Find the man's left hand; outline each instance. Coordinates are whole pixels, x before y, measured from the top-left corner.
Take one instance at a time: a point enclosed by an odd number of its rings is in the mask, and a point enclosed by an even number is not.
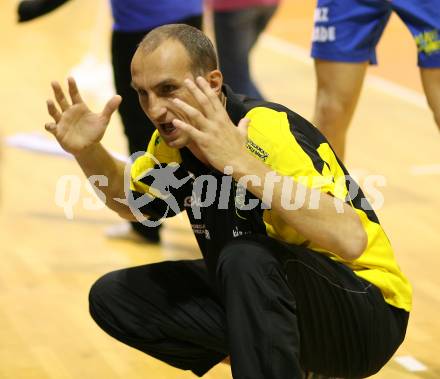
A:
[[[248,125],[250,120],[246,118],[241,119],[237,127],[231,120],[218,96],[203,77],[197,77],[195,83],[189,79],[185,80],[185,85],[200,105],[201,111],[193,107],[179,99],[172,99],[175,103],[186,115],[190,123],[177,119],[173,119],[173,125],[187,133],[193,142],[212,166],[223,173],[225,166],[233,166],[242,155],[247,154],[245,146],[247,138],[247,133]]]

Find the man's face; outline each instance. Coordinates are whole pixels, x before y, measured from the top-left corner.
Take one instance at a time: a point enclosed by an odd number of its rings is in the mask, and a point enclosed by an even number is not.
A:
[[[135,54],[131,63],[132,85],[138,94],[141,107],[157,129],[166,143],[173,141],[174,147],[181,148],[188,145],[190,138],[186,133],[174,127],[171,121],[176,118],[191,124],[187,117],[174,103],[172,99],[177,98],[200,110],[200,106],[184,85],[184,79],[195,79],[191,71],[189,55],[179,41],[170,39],[165,41],[149,54],[138,49]]]

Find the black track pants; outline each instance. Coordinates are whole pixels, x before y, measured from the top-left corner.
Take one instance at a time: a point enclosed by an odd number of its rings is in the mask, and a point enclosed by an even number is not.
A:
[[[301,379],[305,370],[329,376],[351,378],[366,377],[378,371],[390,358],[404,338],[409,313],[386,304],[381,293],[375,286],[353,274],[350,269],[319,254],[301,247],[289,246],[263,236],[233,239],[219,254],[215,278],[211,279],[202,260],[165,262],[110,272],[95,283],[90,292],[90,313],[100,327],[115,338],[173,366],[202,375],[230,354],[233,377],[237,379]]]

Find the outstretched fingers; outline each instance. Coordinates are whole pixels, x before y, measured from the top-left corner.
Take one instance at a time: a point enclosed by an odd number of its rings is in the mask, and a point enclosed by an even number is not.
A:
[[[70,77],[66,80],[68,80],[68,86],[69,94],[71,98],[73,104],[78,104],[83,102],[83,101],[80,95],[76,82],[73,77]]]
[[[179,109],[185,113],[188,118],[197,129],[203,130],[205,127],[208,120],[201,112],[192,106],[181,100],[177,98],[174,98],[173,101],[179,108]]]
[[[57,81],[53,81],[51,84],[54,94],[56,100],[60,107],[63,112],[67,110],[68,109],[70,105],[66,98],[62,89],[60,85]]]
[[[193,141],[197,144],[199,144],[203,138],[204,134],[204,133],[198,130],[193,126],[183,121],[178,119],[173,119],[172,123],[176,128],[181,130],[188,134]]]
[[[46,130],[51,133],[51,134],[56,135],[57,127],[58,126],[54,123],[46,123],[45,126],[45,130]]]
[[[200,105],[204,115],[208,117],[212,116],[212,115],[215,110],[215,109],[211,101],[206,95],[192,80],[188,79],[187,78],[184,82],[186,86],[192,95],[197,101]]]
[[[55,103],[51,100],[47,100],[47,102],[46,102],[49,115],[54,119],[55,123],[58,123],[60,120],[62,115],[56,107]]]
[[[209,101],[214,111],[218,111],[219,109],[223,109],[223,106],[220,100],[218,95],[211,87],[205,78],[199,75],[196,79],[196,83],[206,97]]]

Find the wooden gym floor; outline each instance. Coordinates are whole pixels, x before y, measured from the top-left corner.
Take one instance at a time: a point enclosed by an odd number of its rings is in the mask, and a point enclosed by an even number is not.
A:
[[[173,369],[111,339],[97,327],[88,315],[87,302],[88,289],[98,277],[111,270],[168,259],[196,258],[199,254],[185,217],[168,220],[162,233],[163,244],[154,247],[133,242],[108,240],[103,233],[106,228],[119,222],[118,217],[105,209],[85,210],[84,201],[93,197],[85,187],[83,175],[73,161],[57,154],[43,154],[30,150],[32,141],[40,140],[36,148],[53,143],[51,136],[44,133],[43,126],[47,119],[45,101],[50,95],[50,80],[63,80],[72,72],[78,77],[84,96],[93,108],[99,110],[112,90],[109,60],[110,16],[107,1],[74,0],[51,15],[25,25],[15,23],[15,0],[3,0],[0,5],[0,65],[0,132],[9,145],[3,146],[1,161],[0,255],[0,379],[49,379],[150,378],[159,379],[194,378],[191,374]],[[439,134],[421,93],[413,41],[399,20],[393,18],[379,48],[380,67],[371,69],[349,136],[347,165],[365,182],[367,175],[382,175],[387,182],[381,189],[385,203],[377,212],[391,240],[402,268],[414,285],[414,307],[406,340],[395,357],[410,356],[423,365],[406,368],[393,359],[375,378],[392,379],[434,379],[440,377],[440,365],[437,356],[440,334],[440,239],[439,235],[440,187]],[[312,114],[315,86],[312,60],[307,56],[312,26],[313,5],[285,0],[264,37],[260,41],[252,56],[255,78],[268,98],[286,104],[307,118]],[[105,137],[105,146],[121,154],[127,150],[118,117],[114,117]],[[206,375],[207,379],[231,379],[229,366],[219,365]],[[73,219],[69,220],[60,204],[70,202]],[[13,147],[14,142],[28,145],[28,149]]]

